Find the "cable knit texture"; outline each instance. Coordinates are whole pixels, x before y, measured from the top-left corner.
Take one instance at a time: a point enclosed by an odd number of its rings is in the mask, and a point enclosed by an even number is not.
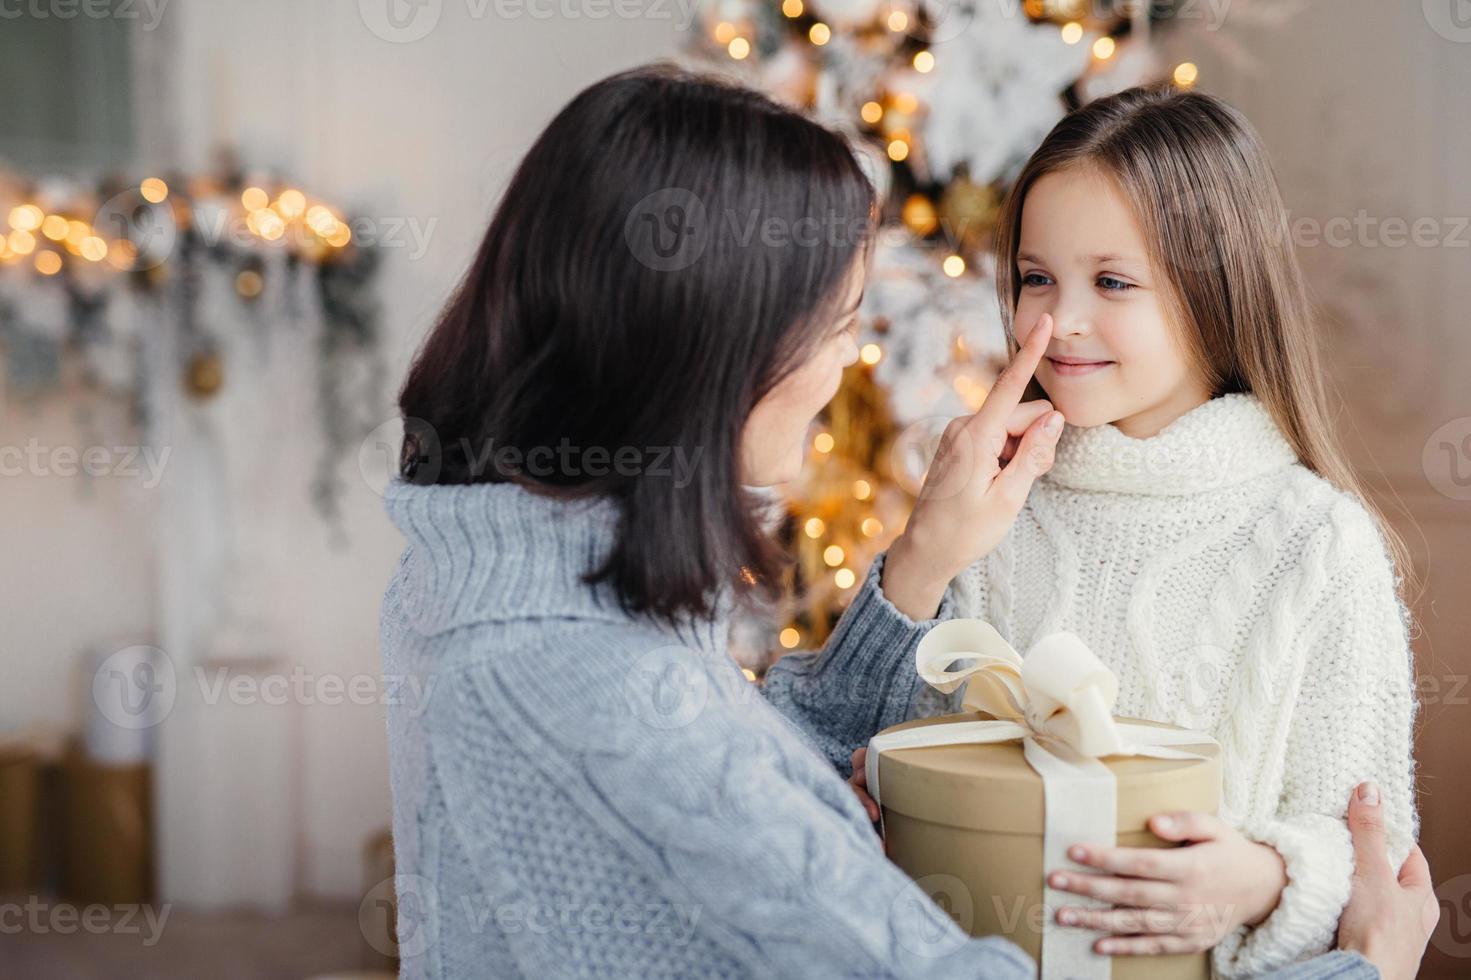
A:
[[[1283,855],[1289,879],[1276,910],[1257,929],[1240,929],[1216,948],[1215,967],[1224,977],[1257,976],[1333,946],[1338,916],[1348,898],[1353,857],[1344,817],[1351,790],[1360,780],[1373,779],[1382,790],[1391,859],[1397,868],[1417,835],[1410,739],[1415,706],[1406,611],[1395,595],[1392,565],[1374,521],[1362,504],[1304,467],[1257,397],[1228,393],[1191,410],[1150,439],[1132,439],[1112,425],[1064,428],[1051,472],[1035,484],[1024,509],[1003,544],[951,584],[956,614],[987,619],[1021,651],[1051,631],[1069,630],[1081,635],[1120,678],[1118,713],[1210,731],[1223,745],[1223,817]]]
[[[410,541],[384,599],[381,636],[386,674],[427,695],[393,704],[388,715],[402,971],[404,977],[589,978],[822,977],[1030,978],[1033,962],[1005,939],[971,939],[883,854],[866,814],[840,775],[853,748],[911,713],[917,688],[912,651],[930,622],[911,622],[882,596],[875,564],[824,651],[783,657],[762,689],[746,680],[726,651],[726,617],[664,629],[623,613],[609,589],[581,581],[610,548],[618,516],[611,502],[560,503],[509,485],[417,487],[394,483],[387,492],[388,513]]]

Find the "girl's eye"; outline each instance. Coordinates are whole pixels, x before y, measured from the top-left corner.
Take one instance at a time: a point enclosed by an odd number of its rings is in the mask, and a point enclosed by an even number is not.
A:
[[[1102,288],[1111,291],[1122,291],[1134,288],[1136,287],[1132,284],[1110,276],[1100,276],[1096,283]]]
[[[1030,272],[1023,275],[1021,283],[1025,286],[1044,286],[1050,284],[1052,280],[1043,273],[1037,272]]]

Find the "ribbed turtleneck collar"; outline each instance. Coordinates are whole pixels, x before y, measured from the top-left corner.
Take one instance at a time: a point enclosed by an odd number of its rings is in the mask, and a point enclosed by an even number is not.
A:
[[[1111,423],[1084,428],[1067,425],[1058,442],[1054,464],[1045,479],[1055,485],[1072,489],[1150,495],[1184,495],[1230,487],[1295,463],[1298,457],[1256,395],[1231,393],[1213,398],[1179,417],[1154,436],[1143,440],[1129,437]]]
[[[632,617],[622,610],[610,583],[586,584],[582,576],[600,566],[614,544],[620,515],[615,501],[600,497],[569,501],[538,494],[514,484],[416,486],[395,479],[385,490],[385,506],[392,521],[408,539],[409,547],[398,574],[403,610],[416,630],[429,635],[483,623],[545,618],[628,623]],[[729,609],[717,605],[717,620],[693,624],[694,635],[684,640],[704,646],[723,642],[721,617]]]

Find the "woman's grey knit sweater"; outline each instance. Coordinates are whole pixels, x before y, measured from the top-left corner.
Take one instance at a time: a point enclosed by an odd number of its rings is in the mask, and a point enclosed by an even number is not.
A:
[[[385,596],[381,625],[385,673],[406,695],[388,709],[402,968],[404,977],[588,978],[821,977],[1031,978],[1032,961],[1004,939],[970,939],[885,857],[861,807],[843,779],[851,751],[910,713],[918,685],[912,649],[931,622],[911,622],[882,596],[875,563],[823,652],[783,657],[760,688],[748,682],[725,651],[726,618],[673,630],[623,613],[609,588],[580,581],[611,546],[618,516],[611,501],[558,502],[510,485],[417,487],[394,482],[387,490],[387,510],[410,542]],[[1306,976],[1374,976],[1357,957],[1336,957]]]

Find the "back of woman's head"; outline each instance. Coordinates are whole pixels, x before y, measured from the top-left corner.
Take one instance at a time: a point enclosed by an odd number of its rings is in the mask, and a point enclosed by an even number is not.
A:
[[[1016,263],[1026,193],[1044,175],[1073,168],[1090,168],[1114,182],[1138,220],[1186,350],[1210,393],[1251,392],[1259,398],[1305,466],[1358,497],[1377,518],[1400,572],[1409,580],[1409,559],[1404,543],[1365,494],[1333,432],[1313,313],[1289,230],[1288,215],[1263,144],[1247,120],[1235,108],[1207,94],[1161,86],[1134,88],[1090,103],[1062,119],[1026,163],[1001,212],[997,238],[998,292],[1008,332],[1021,287]]]
[[[620,502],[623,517],[614,549],[596,577],[612,581],[626,607],[667,618],[709,612],[711,591],[735,581],[775,583],[780,564],[741,482],[739,462],[742,427],[753,406],[820,339],[814,327],[834,302],[870,238],[874,191],[841,138],[757,93],[665,67],[618,74],[583,91],[553,119],[516,170],[469,270],[416,359],[399,399],[407,430],[400,474],[409,482],[451,484],[513,481],[558,495],[607,495]]]

